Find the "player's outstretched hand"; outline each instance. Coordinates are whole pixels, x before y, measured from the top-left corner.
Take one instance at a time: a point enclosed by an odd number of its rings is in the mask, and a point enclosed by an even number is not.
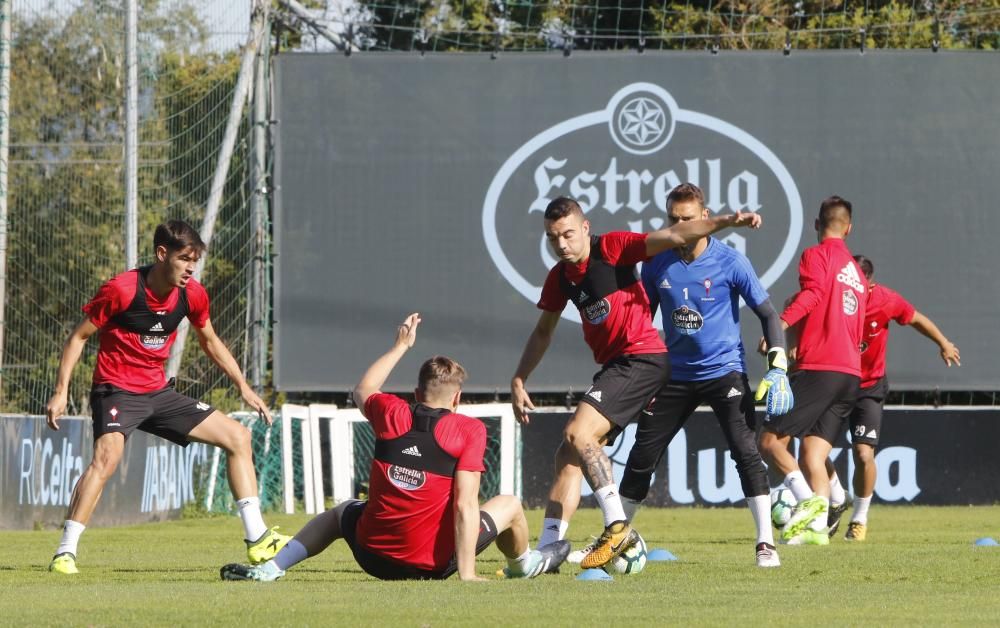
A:
[[[58,422],[60,417],[64,414],[67,403],[67,393],[55,393],[49,401],[46,407],[46,414],[47,424],[50,429],[58,431],[59,427]]]
[[[514,414],[517,421],[522,424],[526,424],[530,423],[530,418],[529,411],[534,410],[535,408],[521,380],[516,378],[511,382],[511,400]]]
[[[762,216],[755,212],[735,212],[733,220],[733,227],[747,227],[753,229],[757,229],[761,227],[762,223]]]
[[[940,353],[943,360],[949,368],[952,364],[953,361],[956,366],[961,366],[960,361],[960,354],[958,349],[952,342],[946,342],[944,346],[941,349]]]
[[[270,426],[273,422],[273,418],[267,405],[248,385],[241,390],[241,396],[247,405],[254,409],[263,420]]]
[[[418,313],[413,313],[408,316],[398,328],[396,342],[397,345],[404,345],[408,348],[412,348],[416,339],[416,331],[421,319]]]

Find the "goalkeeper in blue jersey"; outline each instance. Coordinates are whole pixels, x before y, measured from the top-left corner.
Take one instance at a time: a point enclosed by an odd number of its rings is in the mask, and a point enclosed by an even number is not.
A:
[[[642,414],[619,492],[631,515],[648,493],[652,476],[669,443],[700,404],[711,406],[723,430],[757,529],[755,550],[757,566],[774,567],[781,565],[774,544],[770,515],[769,483],[765,466],[756,445],[754,395],[746,375],[745,352],[740,333],[739,302],[741,297],[761,321],[769,347],[768,360],[769,371],[757,392],[758,398],[767,397],[769,414],[785,414],[793,403],[785,372],[787,367],[781,321],[747,257],[711,236],[690,245],[661,253],[644,264],[641,280],[650,299],[652,315],[660,308],[671,365],[670,384]],[[667,199],[667,213],[671,224],[708,217],[701,189],[686,182],[673,189]]]

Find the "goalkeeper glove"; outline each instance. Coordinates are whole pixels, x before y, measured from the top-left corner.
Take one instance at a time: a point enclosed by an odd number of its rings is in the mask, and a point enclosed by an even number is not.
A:
[[[758,402],[766,396],[766,411],[768,415],[773,416],[783,415],[789,412],[794,404],[794,398],[787,375],[787,358],[783,348],[773,348],[767,353],[768,370],[758,387],[754,398]]]

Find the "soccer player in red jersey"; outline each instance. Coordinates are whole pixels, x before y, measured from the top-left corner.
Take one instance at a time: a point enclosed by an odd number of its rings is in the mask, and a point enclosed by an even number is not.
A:
[[[851,231],[852,207],[850,202],[836,195],[823,201],[815,225],[819,244],[804,250],[799,264],[800,289],[781,315],[784,329],[798,325],[797,363],[789,381],[796,402],[789,413],[779,416],[766,416],[760,439],[760,452],[784,477],[784,483],[799,501],[795,512],[782,531],[782,541],[794,544],[828,544],[827,515],[829,510],[830,486],[825,464],[833,443],[854,406],[860,383],[860,344],[868,289],[859,268],[845,242]],[[788,448],[792,436],[802,439],[800,454],[802,469]]]
[[[529,531],[520,501],[513,495],[498,495],[480,506],[478,499],[481,473],[485,470],[486,429],[481,421],[456,413],[466,372],[458,363],[444,356],[431,357],[420,367],[415,405],[379,390],[395,366],[414,343],[421,318],[412,313],[398,329],[393,347],[370,366],[353,392],[355,401],[371,424],[377,438],[370,476],[370,491],[368,501],[349,500],[312,519],[272,560],[258,567],[230,563],[221,569],[222,579],[272,581],[282,577],[290,567],[325,550],[335,539],[344,538],[364,572],[383,580],[444,579],[457,572],[462,580],[481,580],[475,569],[475,556],[494,541],[509,563],[504,572],[508,578],[529,578],[558,567],[570,550],[565,540],[542,551],[528,549]]]
[[[61,542],[50,565],[50,572],[77,574],[76,556],[79,539],[95,508],[105,484],[122,458],[127,437],[137,428],[183,446],[193,441],[218,446],[226,452],[230,486],[243,520],[248,556],[253,563],[268,559],[290,538],[267,528],[261,517],[249,430],[209,405],[175,391],[172,381],[166,382],[163,366],[183,317],[188,317],[206,354],[226,373],[239,390],[244,401],[270,423],[272,419],[267,406],[247,384],[237,363],[212,326],[209,315],[209,298],[203,286],[192,275],[205,246],[196,230],[182,221],[171,221],[157,226],[153,238],[155,261],[152,265],[121,273],[106,283],[83,309],[86,315],[70,335],[62,351],[54,393],[46,407],[49,428],[59,430],[59,419],[65,412],[71,374],[89,337],[98,332],[100,342],[90,398],[94,438],[94,457],[74,488]]]
[[[544,214],[545,234],[559,261],[547,274],[538,306],[543,312],[529,337],[511,383],[512,404],[516,418],[526,425],[529,421],[528,411],[534,408],[524,384],[546,352],[564,308],[569,300],[580,312],[584,339],[592,351],[596,362],[602,366],[564,430],[564,439],[555,456],[555,479],[550,492],[539,545],[540,549],[563,537],[579,502],[582,477],[588,481],[602,510],[606,529],[580,563],[584,569],[602,566],[629,547],[635,538],[614,483],[611,464],[602,447],[613,439],[648,406],[654,397],[670,381],[670,366],[665,345],[650,321],[648,298],[636,272],[636,265],[668,249],[691,244],[726,227],[760,227],[761,216],[748,212],[683,222],[651,233],[611,232],[600,236],[590,235],[590,225],[577,201],[562,196],[549,202]]]
[[[889,388],[885,364],[890,322],[911,326],[938,346],[942,359],[948,368],[953,364],[960,367],[960,354],[958,348],[946,338],[933,321],[918,311],[898,293],[873,281],[874,265],[870,259],[860,255],[855,257],[868,284],[869,289],[861,347],[861,389],[849,422],[855,468],[853,478],[854,500],[851,520],[844,538],[853,541],[864,541],[866,537],[868,511],[875,487],[877,470],[874,453],[882,432],[883,407]],[[831,473],[831,481],[836,474],[828,460],[828,469]],[[831,524],[831,536],[835,530]]]

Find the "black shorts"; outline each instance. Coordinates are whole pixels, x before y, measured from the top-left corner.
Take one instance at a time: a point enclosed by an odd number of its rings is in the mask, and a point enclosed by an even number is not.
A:
[[[108,384],[95,385],[91,391],[90,402],[92,413],[94,440],[107,433],[122,433],[126,438],[137,429],[160,437],[182,446],[189,445],[188,434],[215,410],[208,404],[191,398],[175,391],[172,380],[164,389],[147,393],[133,393]]]
[[[773,433],[797,437],[818,436],[833,444],[844,429],[845,423],[854,407],[858,394],[860,381],[859,377],[839,372],[805,370],[792,372],[789,377],[792,391],[794,395],[794,406],[789,413],[779,416],[765,416],[764,429]]]
[[[368,574],[381,580],[440,580],[448,578],[457,571],[457,558],[453,556],[448,565],[439,571],[430,571],[410,566],[379,555],[365,548],[357,542],[356,533],[358,523],[368,501],[351,500],[342,513],[340,522],[341,532],[351,550],[358,565]],[[487,548],[496,538],[498,531],[495,523],[490,515],[484,511],[480,511],[480,528],[476,546],[477,555]]]
[[[736,464],[745,496],[766,495],[769,491],[766,469],[757,447],[755,428],[755,410],[753,396],[745,373],[735,371],[714,379],[693,381],[671,381],[666,388],[658,393],[648,412],[642,413],[635,436],[635,443],[629,455],[625,473],[619,487],[622,496],[641,501],[647,497],[652,474],[658,466],[669,444],[701,403],[710,405],[724,433],[731,457]]]
[[[873,447],[878,444],[882,428],[883,405],[889,390],[887,377],[883,377],[870,387],[860,389],[857,402],[850,416],[850,428],[851,442],[869,445]]]
[[[608,444],[612,443],[617,436],[628,424],[637,419],[640,413],[647,408],[656,395],[669,384],[670,374],[669,354],[665,353],[626,355],[614,359],[603,365],[600,371],[594,376],[592,385],[584,395],[581,400],[594,408],[614,425],[607,435]]]

